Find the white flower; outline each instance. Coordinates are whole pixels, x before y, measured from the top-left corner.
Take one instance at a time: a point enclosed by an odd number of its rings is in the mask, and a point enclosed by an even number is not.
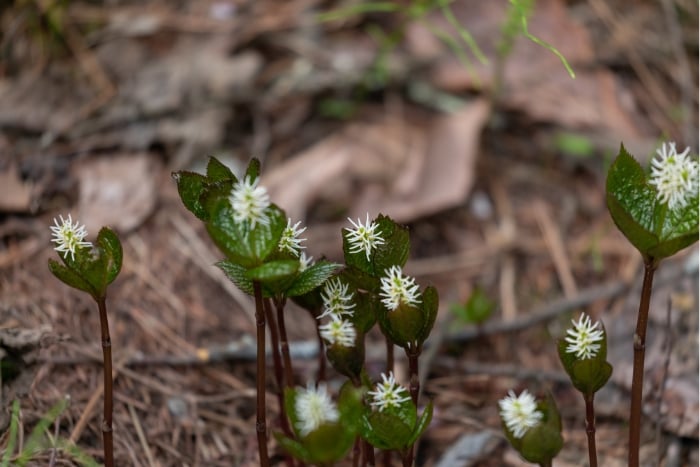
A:
[[[370,222],[368,213],[367,213],[365,225],[364,225],[358,217],[357,224],[352,219],[348,218],[349,222],[353,225],[354,229],[346,228],[344,229],[348,232],[347,239],[350,244],[349,253],[358,253],[364,251],[369,262],[371,252],[379,245],[384,244],[384,240],[376,231],[379,225],[375,222]]]
[[[233,186],[229,200],[234,212],[233,217],[236,222],[248,222],[252,230],[258,222],[268,226],[269,220],[265,211],[270,205],[269,195],[264,187],[258,186],[259,178],[253,180],[248,176],[244,181],[240,181]]]
[[[307,227],[299,228],[301,221],[299,221],[292,226],[291,219],[288,218],[287,226],[284,230],[278,245],[279,251],[286,251],[295,256],[298,257],[302,249],[307,248],[300,243],[307,240],[304,238],[299,238],[299,235],[305,231]]]
[[[517,398],[511,389],[506,398],[499,400],[500,415],[507,428],[515,438],[519,439],[523,437],[529,429],[538,425],[543,418],[543,414],[537,410],[537,404],[535,398],[525,389]]]
[[[344,347],[353,347],[355,343],[356,331],[351,322],[346,320],[334,317],[330,322],[325,325],[319,327],[321,337],[327,341],[331,345],[338,344]]]
[[[348,285],[342,283],[337,277],[329,280],[325,283],[323,292],[321,294],[324,306],[324,312],[318,317],[319,319],[329,315],[337,317],[344,315],[352,316],[354,312],[353,309],[355,305],[352,301],[353,294],[348,292]]]
[[[51,241],[56,243],[57,245],[54,249],[58,252],[64,253],[64,259],[69,252],[72,260],[75,260],[75,255],[76,249],[87,247],[91,247],[93,243],[83,240],[87,235],[86,229],[77,222],[73,223],[70,213],[66,220],[60,215],[60,225],[56,218],[54,218],[54,226],[49,226],[53,237]]]
[[[303,252],[302,251],[299,257],[299,263],[300,263],[298,271],[301,272],[305,271],[309,266],[313,264],[313,257],[311,256],[307,257],[305,253]]]
[[[400,304],[415,305],[420,303],[419,294],[419,287],[415,282],[414,278],[402,274],[402,269],[398,266],[393,266],[385,271],[385,275],[381,280],[381,290],[380,294],[383,303],[389,311],[395,310]]]
[[[651,160],[651,178],[649,183],[655,186],[657,191],[657,198],[663,203],[667,203],[669,209],[681,208],[687,205],[689,199],[698,194],[698,161],[688,156],[690,148],[686,148],[682,153],[678,154],[674,143],[669,143],[667,147],[666,142],[657,151],[658,157]]]
[[[397,383],[393,374],[393,372],[390,372],[388,378],[383,372],[381,376],[383,381],[377,384],[375,391],[369,391],[368,395],[372,396],[371,406],[378,408],[380,412],[389,407],[398,407],[403,403],[411,399],[405,388]]]
[[[339,418],[339,413],[335,404],[331,399],[324,384],[319,384],[318,388],[314,388],[313,384],[310,382],[306,389],[302,389],[298,390],[295,400],[295,411],[298,421],[296,427],[302,436],[306,436],[318,428],[325,423],[337,422]]]
[[[566,353],[575,353],[578,359],[589,359],[595,357],[601,346],[598,342],[602,341],[604,337],[604,332],[599,327],[599,322],[592,323],[589,316],[583,312],[579,318],[578,323],[572,320],[573,328],[568,329],[565,341],[569,344],[566,349]]]

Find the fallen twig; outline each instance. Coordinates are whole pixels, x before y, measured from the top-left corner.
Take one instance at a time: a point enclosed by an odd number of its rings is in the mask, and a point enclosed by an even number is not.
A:
[[[577,295],[569,299],[561,298],[541,307],[528,312],[519,313],[517,318],[509,322],[497,321],[489,322],[479,327],[472,327],[441,336],[441,331],[436,334],[440,339],[429,339],[425,344],[426,348],[440,345],[443,341],[464,343],[481,337],[504,333],[518,332],[555,318],[560,315],[598,300],[609,300],[624,294],[630,287],[625,281],[621,280],[610,283],[594,286],[583,290]],[[222,345],[196,349],[193,353],[182,355],[167,355],[153,356],[138,354],[130,356],[123,365],[128,367],[165,365],[170,366],[198,366],[221,362],[236,361],[251,361],[255,359],[255,343],[248,335],[241,339]],[[684,262],[670,263],[661,269],[656,285],[668,284],[698,272],[698,261],[686,261]],[[316,339],[290,342],[290,354],[293,359],[312,359],[318,357],[318,343]],[[97,356],[82,355],[73,357],[54,357],[40,358],[39,362],[61,365],[70,365],[101,362]],[[367,356],[381,355],[384,350],[384,343],[378,343],[376,353],[370,345]]]

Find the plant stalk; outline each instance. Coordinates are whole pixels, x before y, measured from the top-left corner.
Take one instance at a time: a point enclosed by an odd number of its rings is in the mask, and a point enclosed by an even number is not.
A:
[[[105,467],[114,467],[112,418],[113,410],[113,384],[112,367],[111,342],[106,307],[106,297],[104,296],[97,299],[99,313],[101,333],[101,339],[103,354],[104,401],[103,408],[103,420],[102,425],[104,457]]]
[[[409,362],[409,375],[410,373],[409,391],[413,402],[416,407],[418,407],[418,400],[420,389],[420,384],[418,366],[418,361],[421,351],[421,347],[411,345],[406,351]]]
[[[277,322],[280,340],[280,346],[283,360],[284,378],[284,387],[293,387],[293,371],[285,323],[284,312],[285,298],[274,300],[277,314]]]
[[[394,344],[389,338],[385,336],[386,346],[386,370],[387,374],[393,371],[394,367]]]
[[[409,361],[409,373],[410,375],[409,390],[412,400],[417,410],[418,406],[418,401],[420,390],[420,386],[418,360],[422,350],[421,346],[410,344],[406,351]],[[410,467],[413,465],[414,457],[414,445],[408,447],[403,458],[404,467]]]
[[[326,374],[326,365],[325,344],[323,339],[318,325],[315,325],[318,342],[319,347],[318,362],[318,371],[317,382],[320,383],[325,382],[327,377]],[[315,316],[313,320],[316,320]]]
[[[265,353],[266,335],[265,330],[266,324],[261,285],[258,281],[253,281],[256,312],[255,311],[256,324],[257,351],[256,360],[257,367],[256,384],[256,429],[261,467],[269,467],[269,461],[267,443],[266,420],[266,393],[265,389],[266,377],[266,364]]]
[[[271,301],[267,299],[263,301],[268,328],[270,329],[271,345],[271,351],[273,358],[273,365],[275,374],[275,378],[278,387],[277,396],[279,408],[280,418],[279,422],[283,432],[289,437],[293,436],[286,414],[284,403],[284,389],[282,363],[279,347],[279,340],[277,324],[272,309]]]
[[[389,338],[385,336],[386,348],[386,373],[388,374],[393,371],[394,367],[395,360],[394,353],[394,344]],[[392,455],[392,451],[388,450],[384,450],[382,454],[382,461],[384,466],[390,467],[392,463],[391,459]]]
[[[658,263],[651,258],[645,258],[645,269],[636,328],[634,338],[634,355],[629,430],[629,450],[628,463],[629,467],[638,467],[641,432],[642,402],[646,334],[654,273]]]
[[[594,399],[594,393],[591,393],[584,396],[586,411],[586,431],[588,442],[589,464],[590,467],[597,467],[598,464],[597,459],[597,455],[595,435],[595,422]]]

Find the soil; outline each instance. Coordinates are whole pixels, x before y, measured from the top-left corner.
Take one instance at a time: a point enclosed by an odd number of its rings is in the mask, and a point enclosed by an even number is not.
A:
[[[71,214],[93,235],[105,224],[117,230],[124,249],[124,268],[107,293],[114,368],[114,433],[116,466],[258,466],[255,418],[254,303],[214,266],[222,257],[200,221],[182,206],[171,172],[181,170],[203,171],[211,154],[240,174],[252,156],[263,162],[262,183],[291,219],[304,221],[308,255],[342,263],[341,229],[352,219],[384,213],[409,227],[412,252],[404,270],[422,286],[435,285],[441,297],[438,319],[422,357],[421,409],[433,400],[435,416],[416,449],[416,466],[525,466],[503,435],[496,402],[513,389],[554,396],[562,416],[565,445],[554,466],[588,465],[583,398],[570,384],[557,357],[556,342],[582,311],[605,323],[614,378],[595,398],[600,466],[625,466],[633,332],[643,267],[638,253],[615,228],[605,206],[605,175],[621,143],[645,165],[662,140],[677,141],[679,148],[698,148],[698,4],[683,0],[639,1],[632,10],[625,2],[541,0],[529,18],[529,32],[560,51],[577,75],[573,80],[557,55],[507,24],[508,2],[451,1],[449,10],[431,9],[421,16],[410,15],[407,2],[391,2],[396,12],[372,12],[359,8],[330,19],[318,14],[365,3],[312,0],[185,0],[177,1],[9,1],[0,5],[0,352],[3,374],[0,396],[0,451],[10,448],[12,403],[19,400],[19,442],[11,453],[11,466],[43,419],[42,439],[65,440],[101,463],[102,358],[97,307],[90,297],[61,283],[47,269],[47,259],[57,258],[48,231],[55,217]],[[661,263],[654,291],[647,353],[642,465],[685,466],[698,465],[698,251],[696,245]],[[284,312],[294,357],[295,383],[303,387],[317,376],[316,323],[306,311],[290,303]],[[453,308],[465,302],[478,287],[496,306],[482,325],[466,322]],[[385,368],[384,338],[375,330],[367,336],[367,372],[375,379]],[[31,453],[30,465],[81,465],[65,450],[46,447]],[[278,386],[268,359],[267,412],[269,433],[279,431]],[[394,371],[399,381],[408,383],[408,360],[397,347]],[[274,463],[284,463],[284,451],[271,433],[268,445]],[[457,21],[483,52],[483,61],[454,27]],[[338,388],[345,379],[329,367],[329,386]],[[49,411],[64,400],[67,407],[53,418]]]

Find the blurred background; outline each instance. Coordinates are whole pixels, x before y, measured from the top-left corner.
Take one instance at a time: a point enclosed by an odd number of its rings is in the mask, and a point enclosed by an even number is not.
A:
[[[181,206],[171,171],[202,170],[212,154],[240,173],[252,156],[263,161],[263,185],[292,219],[307,224],[307,254],[342,261],[340,230],[353,218],[386,214],[411,228],[412,253],[405,271],[441,291],[440,315],[423,362],[425,396],[436,401],[435,417],[418,450],[418,465],[521,466],[501,435],[496,403],[510,388],[553,393],[564,415],[565,447],[555,466],[583,465],[586,449],[582,399],[569,385],[557,358],[555,342],[581,310],[605,322],[614,377],[597,399],[599,454],[603,466],[626,466],[626,430],[632,350],[631,339],[642,267],[640,256],[614,228],[604,203],[605,174],[621,143],[644,165],[663,141],[676,141],[679,148],[698,149],[698,3],[690,0],[477,0],[328,1],[314,0],[136,1],[0,0],[0,359],[3,363],[0,434],[8,427],[11,400],[20,398],[24,431],[29,431],[56,402],[69,394],[70,404],[51,428],[95,457],[101,456],[98,317],[91,299],[60,284],[47,270],[47,258],[56,257],[49,240],[53,217],[73,215],[94,235],[103,224],[117,229],[125,249],[124,269],[109,295],[115,366],[115,448],[119,466],[256,465],[251,348],[254,333],[253,304],[212,265],[221,257],[199,222]],[[652,465],[698,465],[698,331],[697,246],[662,264],[653,297],[649,341],[642,457]],[[290,306],[290,335],[298,346],[298,383],[304,385],[316,370],[313,320]],[[383,369],[381,336],[370,335],[368,370],[375,376]],[[397,360],[397,379],[406,379],[406,361]],[[37,454],[36,465],[46,465],[50,452]],[[64,454],[57,465],[74,465]],[[194,357],[203,348],[208,358]]]

